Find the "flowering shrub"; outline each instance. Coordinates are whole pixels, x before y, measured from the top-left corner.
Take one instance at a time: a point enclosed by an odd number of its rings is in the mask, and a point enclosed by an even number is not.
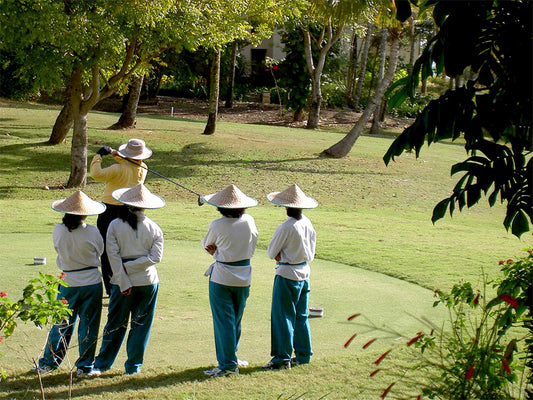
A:
[[[399,367],[403,371],[398,374],[398,366],[391,368],[391,383],[385,388],[379,389],[380,398],[422,398],[452,400],[475,399],[512,399],[523,398],[520,389],[525,386],[521,379],[524,375],[526,362],[531,367],[531,346],[533,335],[531,321],[531,289],[533,282],[533,260],[532,251],[528,250],[525,256],[501,262],[504,278],[493,282],[493,287],[497,289],[495,297],[485,303],[484,291],[474,290],[469,282],[454,285],[449,293],[436,289],[434,307],[446,306],[450,319],[446,325],[435,325],[426,320],[427,329],[407,338],[401,346],[389,349],[373,362],[377,368],[370,373],[370,377],[385,371],[384,364],[390,361],[392,350],[416,349],[408,354],[416,360],[411,367]],[[393,391],[400,383],[406,388],[401,394]],[[345,347],[353,343],[356,333],[345,343]],[[373,339],[362,346],[363,350],[368,347],[377,339]],[[360,314],[354,314],[347,320],[354,320]]]
[[[66,283],[61,280],[62,276],[58,278],[40,273],[38,278],[30,280],[28,284],[23,290],[22,299],[15,302],[10,299],[5,291],[0,291],[0,343],[3,343],[6,338],[12,335],[17,325],[18,320],[25,322],[32,321],[36,326],[41,328],[48,324],[56,323],[70,316],[72,312],[68,307],[68,302],[64,299],[57,300],[58,288],[59,284],[66,286]],[[0,370],[0,378],[5,376],[4,372]]]

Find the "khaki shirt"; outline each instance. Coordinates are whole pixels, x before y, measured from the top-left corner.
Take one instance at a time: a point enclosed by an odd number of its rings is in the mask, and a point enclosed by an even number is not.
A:
[[[102,201],[107,204],[118,205],[122,204],[111,197],[111,195],[114,190],[127,187],[130,188],[144,182],[147,174],[146,165],[140,161],[131,162],[120,157],[113,157],[118,163],[105,168],[101,168],[102,157],[98,154],[94,156],[91,163],[89,172],[91,177],[97,181],[105,182],[104,192],[102,197]]]

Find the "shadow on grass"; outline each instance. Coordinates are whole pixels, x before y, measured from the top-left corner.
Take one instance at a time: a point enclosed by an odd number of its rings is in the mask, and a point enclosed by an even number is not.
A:
[[[126,375],[119,371],[103,373],[100,377],[79,379],[74,374],[72,388],[70,396],[74,398],[83,398],[102,395],[111,392],[150,389],[172,386],[176,384],[203,381],[214,379],[226,379],[225,377],[219,378],[212,378],[205,375],[203,371],[209,368],[200,367],[178,371],[174,371],[153,375],[149,372],[136,375]],[[0,385],[0,399],[12,399],[41,398],[39,387],[39,380],[37,374],[31,370],[20,375],[9,377]],[[66,372],[56,373],[50,375],[42,376],[42,382],[46,398],[69,398],[69,388],[70,374]],[[247,375],[263,371],[261,367],[249,367],[241,369],[240,375]],[[80,381],[84,384],[79,385]]]

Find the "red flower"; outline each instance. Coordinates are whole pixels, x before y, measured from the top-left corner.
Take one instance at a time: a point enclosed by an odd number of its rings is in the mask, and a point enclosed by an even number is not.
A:
[[[478,305],[479,304],[479,300],[480,294],[478,293],[474,299],[473,302],[474,305]]]
[[[511,371],[507,361],[504,359],[501,360],[502,364],[502,365],[506,372],[509,374],[511,373]]]
[[[66,274],[65,272],[61,272],[59,276],[57,277],[62,280],[63,280],[66,275]]]
[[[356,333],[352,335],[344,345],[345,348],[349,346],[349,345],[356,336],[357,335]]]
[[[408,348],[410,346],[417,341],[424,335],[423,332],[418,332],[416,336],[409,340],[409,342],[407,344]]]
[[[513,297],[506,294],[503,294],[499,296],[500,298],[509,304],[515,309],[518,307],[518,303],[517,299]]]
[[[5,291],[1,291],[0,294],[0,298],[8,297],[7,296],[7,295]]]
[[[472,379],[473,375],[474,368],[475,364],[473,363],[467,373],[465,377],[468,380]]]
[[[511,259],[509,259],[505,262],[507,263],[511,263],[514,261]]]
[[[377,338],[373,338],[364,345],[363,346],[362,348],[365,349],[373,343],[376,339]]]
[[[349,319],[346,320],[351,320],[359,316],[360,314],[361,313],[357,313],[355,314],[354,314],[347,318]]]
[[[421,395],[418,395],[416,399],[417,400],[421,400]]]
[[[380,399],[384,399],[387,395],[390,390],[395,383],[396,382],[394,382],[390,384],[385,390],[380,397],[382,398]]]
[[[373,371],[369,376],[371,377],[377,374],[380,370],[381,369],[377,369]]]
[[[380,356],[374,363],[374,364],[379,365],[382,360],[390,353],[391,349],[387,351]]]
[[[499,265],[501,265],[505,263],[505,261],[501,260],[499,261]]]
[[[63,298],[62,300],[61,298],[61,302],[66,305],[68,304],[68,301],[67,300]]]
[[[4,337],[2,336],[0,336],[0,343],[3,343],[4,339]]]
[[[279,66],[278,65],[274,65],[272,68],[273,71],[277,71],[279,68]]]

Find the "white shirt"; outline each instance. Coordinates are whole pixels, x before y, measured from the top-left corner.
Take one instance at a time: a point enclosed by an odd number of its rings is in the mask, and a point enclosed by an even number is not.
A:
[[[308,263],[314,260],[316,244],[316,233],[311,222],[306,216],[302,215],[300,220],[290,217],[276,229],[270,242],[267,249],[267,254],[271,259],[275,259],[278,254],[280,255],[280,264],[276,270],[276,275],[280,275],[287,279],[300,281],[308,279],[310,274],[310,268]],[[289,264],[296,264],[307,263],[303,265],[283,265],[284,263]]]
[[[53,239],[54,247],[58,255],[56,261],[58,267],[66,273],[64,280],[69,286],[73,287],[86,286],[101,283],[101,274],[98,268],[94,268],[81,271],[76,271],[90,267],[100,267],[100,257],[104,250],[104,243],[99,231],[95,226],[83,223],[71,232],[64,224],[59,224],[54,227],[53,234]]]
[[[144,215],[143,211],[137,211],[138,219],[137,230],[133,230],[129,224],[118,218],[112,221],[109,226],[106,239],[106,250],[113,273],[110,282],[120,286],[120,290],[124,291],[133,286],[145,286],[155,284],[159,282],[158,274],[155,265],[161,261],[163,253],[163,245],[164,241],[162,231],[156,223]],[[132,261],[122,262],[131,258]]]
[[[231,266],[223,263],[226,262],[235,262],[250,259],[254,253],[258,237],[258,232],[253,217],[245,213],[239,218],[222,217],[211,222],[208,228],[206,236],[201,241],[203,248],[210,244],[215,244],[217,248],[212,257],[217,261],[206,271],[206,275],[210,275],[210,280],[221,285],[242,287],[249,286],[251,282],[251,266]]]

